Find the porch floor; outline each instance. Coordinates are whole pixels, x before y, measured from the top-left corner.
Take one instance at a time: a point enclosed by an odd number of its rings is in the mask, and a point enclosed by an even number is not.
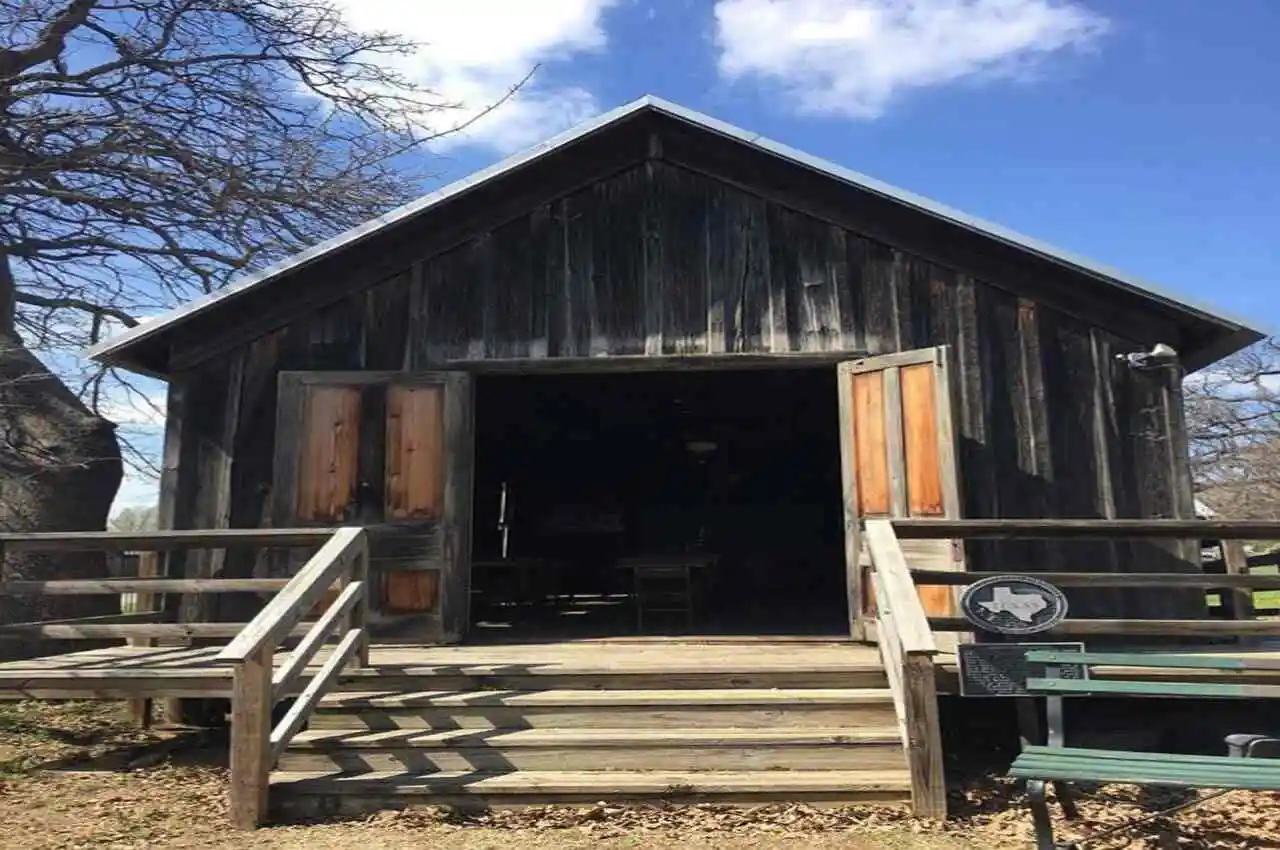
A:
[[[452,646],[374,644],[369,667],[342,677],[345,684],[367,688],[385,678],[426,675],[507,679],[535,676],[550,683],[557,676],[599,676],[720,674],[729,685],[798,669],[828,677],[832,682],[882,668],[877,647],[817,638],[761,638],[745,636],[693,638],[636,637],[567,641],[468,644]],[[233,668],[213,660],[220,647],[118,646],[0,663],[0,698],[37,698],[230,697]],[[1141,671],[1103,668],[1095,672],[1100,677],[1158,676],[1163,679],[1268,684],[1280,684],[1280,671]],[[958,692],[958,669],[954,655],[943,654],[936,659],[940,693]],[[1201,649],[1184,652],[1280,660],[1280,649],[1249,650]],[[326,656],[323,649],[313,663],[317,669]],[[282,663],[287,654],[280,652],[276,663]]]
[[[742,638],[631,638],[512,644],[501,643],[449,646],[374,644],[369,668],[346,675],[342,681],[367,686],[380,678],[422,675],[507,678],[532,675],[549,681],[556,676],[616,676],[656,674],[722,674],[728,682],[754,675],[769,675],[799,668],[836,677],[880,669],[881,663],[877,648],[843,642],[810,639]],[[0,698],[230,697],[233,668],[214,660],[220,647],[118,646],[0,663]],[[322,650],[312,664],[317,669],[326,656]],[[282,652],[275,658],[279,665],[287,656]]]

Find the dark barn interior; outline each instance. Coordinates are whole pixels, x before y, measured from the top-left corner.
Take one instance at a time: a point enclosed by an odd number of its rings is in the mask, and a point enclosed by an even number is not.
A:
[[[483,376],[477,379],[476,477],[471,619],[478,635],[515,638],[644,634],[843,634],[847,631],[837,401],[834,367],[730,371],[681,371],[555,375]]]

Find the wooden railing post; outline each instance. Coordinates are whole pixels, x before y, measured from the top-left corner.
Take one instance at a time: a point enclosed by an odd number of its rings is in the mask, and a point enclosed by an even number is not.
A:
[[[876,595],[878,635],[887,676],[894,699],[911,778],[913,812],[917,817],[943,821],[947,815],[947,800],[934,659],[938,651],[927,617],[893,526],[889,520],[867,520],[865,536],[874,571],[873,586]]]
[[[370,649],[370,641],[368,623],[368,616],[372,587],[370,581],[370,545],[367,533],[362,539],[361,548],[352,563],[347,584],[359,582],[365,590],[346,619],[346,630],[361,629],[362,635],[354,656],[356,667],[367,667],[369,663]]]
[[[273,701],[272,684],[274,647],[268,642],[235,667],[232,703],[230,770],[230,805],[233,824],[239,829],[254,829],[266,818],[270,767],[270,739]]]
[[[928,654],[909,654],[903,658],[902,680],[907,730],[908,760],[912,786],[913,811],[919,817],[944,821],[947,816],[947,796],[935,669],[933,658]]]
[[[1231,620],[1252,620],[1255,616],[1253,597],[1254,590],[1248,586],[1222,590],[1222,607]],[[1222,539],[1219,543],[1223,558],[1223,563],[1226,574],[1247,576],[1249,572],[1248,556],[1242,541],[1237,539]]]
[[[138,698],[128,700],[129,711],[134,721],[140,728],[147,729],[151,727],[153,701],[149,698]],[[159,573],[159,552],[140,552],[137,561],[137,578],[156,578]],[[138,592],[133,595],[135,613],[148,613],[155,610],[157,599],[163,600],[165,598],[154,593]],[[156,638],[130,638],[127,643],[132,646],[156,646]]]

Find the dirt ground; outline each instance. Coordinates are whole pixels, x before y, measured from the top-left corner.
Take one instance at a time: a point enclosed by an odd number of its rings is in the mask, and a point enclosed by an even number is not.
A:
[[[230,848],[289,850],[444,848],[451,850],[538,850],[592,848],[726,848],[833,850],[995,850],[1030,847],[1030,825],[1024,802],[1009,783],[995,778],[975,778],[953,796],[954,819],[944,825],[918,823],[894,808],[818,809],[787,805],[735,810],[712,806],[599,807],[497,813],[464,821],[433,810],[387,813],[356,821],[274,826],[246,835],[226,828],[226,770],[217,762],[226,745],[215,736],[170,732],[142,733],[130,727],[121,705],[106,703],[26,703],[0,703],[0,848]],[[1137,831],[1089,845],[1104,850],[1218,850],[1222,848],[1280,848],[1280,794],[1235,792],[1189,812],[1154,822]],[[1060,832],[1063,839],[1097,832],[1173,802],[1171,794],[1145,794],[1133,787],[1110,786],[1092,791],[1082,805],[1086,820]]]

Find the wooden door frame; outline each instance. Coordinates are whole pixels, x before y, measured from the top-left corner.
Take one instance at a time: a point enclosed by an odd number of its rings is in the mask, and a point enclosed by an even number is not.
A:
[[[937,377],[934,383],[936,424],[939,444],[949,446],[953,462],[939,464],[945,515],[960,519],[962,512],[959,484],[959,454],[955,428],[950,345],[942,345],[844,361],[837,365],[841,464],[846,552],[846,594],[848,602],[850,637],[856,641],[874,640],[874,622],[869,622],[863,610],[862,527],[858,509],[856,418],[854,414],[853,377],[858,374],[887,370],[885,396],[890,396],[889,385],[899,377],[898,368],[926,364],[935,365]],[[901,439],[901,408],[887,404],[884,410],[886,438],[889,450],[901,458],[905,454]],[[896,507],[895,513],[906,514],[906,483],[891,478],[891,502]]]
[[[441,547],[438,613],[423,613],[424,620],[435,620],[435,630],[444,643],[458,643],[467,632],[470,617],[471,551],[473,518],[474,450],[474,378],[467,370],[440,369],[411,371],[330,371],[288,370],[278,373],[276,426],[272,476],[271,521],[274,528],[297,525],[294,515],[298,487],[297,446],[284,444],[279,435],[301,433],[304,393],[306,386],[442,386],[443,393],[444,456],[447,460],[442,513],[440,521]],[[382,525],[390,527],[400,524],[384,518]]]

